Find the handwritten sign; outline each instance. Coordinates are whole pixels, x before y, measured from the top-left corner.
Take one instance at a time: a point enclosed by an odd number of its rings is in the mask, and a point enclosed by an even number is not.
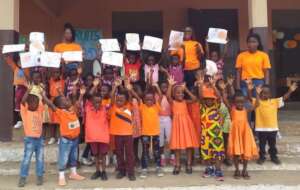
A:
[[[139,51],[141,49],[140,45],[140,41],[139,34],[135,33],[126,33],[126,46],[127,50],[135,51]]]
[[[14,52],[20,52],[25,50],[25,44],[11,44],[7,45],[4,45],[2,51],[3,54]]]
[[[31,42],[29,46],[29,51],[33,53],[40,53],[45,51],[45,47],[43,43],[38,41],[34,41],[36,42]]]
[[[100,39],[99,41],[101,45],[101,48],[103,52],[118,51],[120,51],[120,47],[117,39]]]
[[[162,48],[163,40],[160,38],[149,36],[145,36],[144,38],[143,45],[142,49],[145,50],[147,50],[157,52],[161,52],[162,50]]]
[[[20,58],[21,66],[22,68],[26,68],[35,67],[39,65],[38,61],[38,57],[37,54],[34,54],[30,52],[26,52],[24,53],[20,53]]]
[[[175,50],[179,48],[183,43],[183,41],[184,33],[179,31],[176,31],[172,30],[170,34],[169,41],[170,50]]]
[[[213,76],[216,74],[217,74],[218,71],[216,63],[210,60],[206,60],[206,75]]]
[[[41,42],[41,43],[45,42],[45,34],[41,32],[31,32],[29,36],[29,41],[32,42]]]
[[[61,59],[62,55],[61,53],[51,52],[45,52],[41,54],[40,58],[40,62],[39,66],[46,67],[59,68],[60,66]]]
[[[80,44],[84,52],[84,59],[88,60],[92,60],[96,58],[97,56],[97,45],[98,41],[101,37],[101,33],[99,29],[85,29],[77,28],[76,27],[75,32],[76,30],[75,41]]]
[[[62,57],[65,60],[63,61],[72,62],[82,62],[83,58],[83,54],[82,51],[65,51],[67,52],[63,52]]]
[[[208,37],[207,42],[221,44],[226,44],[227,42],[227,35],[228,31],[224,29],[216,28],[209,28],[208,35]]]
[[[103,52],[102,57],[101,63],[105,64],[121,67],[123,66],[123,55],[122,53],[110,52]]]

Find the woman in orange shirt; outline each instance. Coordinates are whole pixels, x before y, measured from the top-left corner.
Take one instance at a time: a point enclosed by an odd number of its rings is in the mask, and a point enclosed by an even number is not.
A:
[[[73,26],[69,23],[66,23],[64,26],[64,33],[62,42],[55,45],[54,50],[54,52],[63,53],[63,52],[72,51],[82,51],[80,44],[76,43],[75,42],[75,30]],[[67,71],[68,71],[73,68],[77,68],[78,64],[79,63],[66,63],[66,67]]]
[[[195,36],[193,29],[190,27],[186,27],[184,33],[184,41],[183,43],[185,51],[184,74],[184,79],[186,83],[186,84],[189,89],[194,86],[194,82],[196,81],[195,74],[198,69],[204,69],[206,65],[201,64],[203,60],[204,52],[202,45],[197,41],[195,39],[194,34]],[[180,56],[183,57],[183,56],[184,55]]]
[[[242,90],[244,95],[247,95],[247,87],[246,80],[252,80],[253,83],[255,87],[260,85],[267,84],[268,86],[270,80],[269,73],[271,66],[268,54],[265,53],[262,46],[260,37],[258,34],[252,33],[248,35],[247,40],[248,50],[243,52],[239,54],[236,61],[237,79],[237,88]],[[255,93],[253,90],[253,94],[255,97]]]

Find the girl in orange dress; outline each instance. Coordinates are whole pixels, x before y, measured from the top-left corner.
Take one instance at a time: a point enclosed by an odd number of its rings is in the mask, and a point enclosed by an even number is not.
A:
[[[234,178],[239,179],[241,176],[245,179],[249,179],[250,177],[247,170],[247,165],[249,160],[257,159],[258,155],[258,152],[254,137],[248,122],[247,116],[247,112],[253,111],[253,107],[249,109],[247,109],[244,107],[246,99],[241,91],[236,91],[235,93],[233,105],[230,105],[227,99],[227,95],[224,92],[225,86],[222,91],[223,98],[227,106],[231,108],[232,126],[229,133],[227,153],[229,157],[233,157],[235,168]],[[239,165],[241,159],[243,163],[243,169],[240,174]]]
[[[186,150],[187,158],[186,173],[191,175],[192,171],[192,155],[193,149],[199,147],[199,142],[197,137],[195,128],[188,111],[187,104],[187,100],[184,99],[184,93],[187,93],[191,98],[194,103],[198,99],[183,85],[178,85],[174,86],[175,82],[171,77],[169,80],[168,95],[167,93],[168,99],[172,107],[172,111],[173,117],[171,134],[170,143],[170,149],[175,150],[175,156],[176,162],[173,174],[177,176],[180,172],[180,156],[181,150]],[[171,92],[173,88],[173,93]]]

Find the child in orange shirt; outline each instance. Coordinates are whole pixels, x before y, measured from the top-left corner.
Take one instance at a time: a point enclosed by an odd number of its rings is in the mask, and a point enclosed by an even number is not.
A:
[[[159,141],[160,137],[160,123],[159,119],[160,105],[162,98],[160,90],[157,84],[153,86],[156,88],[151,87],[144,92],[143,100],[135,93],[132,94],[139,100],[140,105],[140,109],[142,124],[142,146],[143,144],[141,163],[142,167],[142,171],[140,177],[146,179],[148,171],[147,171],[150,158],[150,150],[152,150],[156,165],[156,170],[157,176],[161,177],[164,175],[161,168],[160,157],[160,145]],[[155,88],[159,96],[159,102],[156,102],[155,97]]]
[[[53,111],[56,115],[58,122],[60,126],[60,134],[61,136],[59,142],[59,150],[58,161],[59,175],[58,186],[65,186],[66,184],[65,174],[65,170],[67,166],[68,160],[71,167],[71,173],[68,179],[75,180],[83,180],[86,178],[79,175],[76,170],[77,163],[78,157],[78,147],[80,131],[80,123],[75,109],[72,108],[72,104],[70,100],[63,96],[59,96],[55,98],[53,103],[48,99],[44,96],[45,101]],[[81,89],[80,93],[82,97],[84,93],[85,95],[85,90]]]
[[[31,159],[33,152],[35,153],[36,159],[36,165],[37,185],[43,185],[44,163],[44,139],[42,135],[43,115],[43,110],[44,106],[37,96],[29,93],[32,89],[32,86],[29,86],[28,90],[23,97],[21,104],[21,116],[23,121],[25,137],[24,138],[24,156],[21,165],[20,174],[20,178],[18,186],[20,187],[24,187],[26,183],[26,179],[28,175]]]
[[[96,168],[96,172],[91,176],[91,179],[94,180],[100,177],[104,182],[108,179],[105,171],[106,165],[106,156],[109,150],[109,128],[108,124],[107,111],[105,107],[101,103],[102,99],[101,95],[98,93],[93,95],[91,101],[87,100],[85,107],[85,111],[86,115],[85,117],[86,121],[85,128],[85,139],[86,143],[90,143],[92,153],[95,157]],[[102,172],[100,170],[100,163],[101,165]]]
[[[178,85],[174,86],[176,83],[173,78],[169,78],[168,99],[172,107],[172,112],[173,116],[171,136],[170,143],[170,149],[174,150],[175,154],[176,164],[173,171],[173,175],[178,175],[181,169],[180,156],[182,150],[185,150],[187,154],[186,174],[192,174],[192,155],[193,149],[199,147],[199,141],[197,137],[195,128],[188,111],[187,104],[187,100],[184,99],[184,92],[191,97],[192,101],[196,101],[197,99],[186,87],[185,85]],[[173,89],[173,94],[172,92]]]
[[[118,179],[122,179],[127,174],[130,181],[135,181],[136,179],[134,173],[134,158],[133,143],[133,139],[132,112],[131,107],[129,104],[129,96],[128,91],[120,88],[122,81],[118,78],[114,83],[112,91],[112,106],[110,112],[110,134],[114,136],[115,144],[115,151],[117,158],[117,167],[118,173],[116,177]],[[119,87],[117,94],[116,92],[118,87]]]

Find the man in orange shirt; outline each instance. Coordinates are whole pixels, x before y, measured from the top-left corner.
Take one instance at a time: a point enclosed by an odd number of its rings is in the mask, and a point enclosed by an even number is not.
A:
[[[30,86],[27,91],[23,97],[21,104],[21,116],[23,121],[24,129],[24,156],[21,165],[20,174],[20,178],[18,186],[20,187],[24,187],[26,183],[26,179],[28,175],[31,159],[33,152],[35,153],[36,159],[36,170],[37,180],[36,184],[40,186],[43,184],[44,162],[44,139],[42,135],[43,111],[44,107],[38,96],[28,93],[33,89]]]

